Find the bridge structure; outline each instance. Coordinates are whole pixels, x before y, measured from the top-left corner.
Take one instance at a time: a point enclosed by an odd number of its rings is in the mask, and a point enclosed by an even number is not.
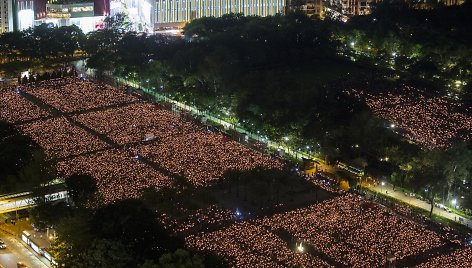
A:
[[[0,195],[0,214],[21,210],[36,206],[35,198],[30,190],[25,192],[15,193]],[[58,184],[53,187],[48,186],[47,192],[44,196],[44,201],[49,202],[64,200],[68,197],[68,192],[64,184]]]

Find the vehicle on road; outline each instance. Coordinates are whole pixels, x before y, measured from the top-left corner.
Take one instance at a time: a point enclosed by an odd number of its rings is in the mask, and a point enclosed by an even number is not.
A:
[[[17,268],[28,268],[28,266],[22,262],[18,262],[17,264]]]
[[[3,241],[3,240],[0,239],[0,249],[6,249],[7,246],[6,245]]]

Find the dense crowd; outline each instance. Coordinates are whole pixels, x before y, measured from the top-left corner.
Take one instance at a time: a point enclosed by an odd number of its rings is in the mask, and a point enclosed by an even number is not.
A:
[[[107,144],[95,137],[91,135],[81,128],[76,126],[71,123],[64,117],[57,117],[44,120],[39,120],[18,126],[22,131],[28,135],[41,146],[49,157],[60,158],[81,154],[101,149],[106,148]]]
[[[444,245],[443,237],[411,221],[395,215],[388,210],[378,205],[351,194],[345,195],[303,208],[256,220],[251,222],[237,223],[229,228],[211,233],[192,236],[187,239],[189,246],[202,250],[210,250],[222,255],[236,266],[243,265],[247,254],[262,254],[249,261],[257,266],[259,257],[264,261],[264,257],[273,254],[259,250],[260,245],[267,245],[280,240],[276,234],[280,229],[290,234],[291,239],[313,247],[315,251],[320,252],[336,262],[349,267],[378,267],[385,264],[387,255],[392,254],[398,260]],[[277,245],[278,251],[291,250],[285,246]],[[308,262],[302,265],[310,266]]]
[[[96,179],[98,191],[104,203],[109,203],[118,200],[128,198],[139,198],[143,189],[150,187],[159,188],[165,186],[169,186],[172,180],[154,169],[140,162],[124,150],[116,150],[112,149],[98,153],[80,156],[71,159],[58,162],[57,167],[58,171],[66,176],[76,173],[83,173],[91,175]]]
[[[343,191],[336,187],[337,183],[336,181],[325,174],[320,172],[318,172],[313,176],[306,174],[303,173],[305,172],[298,172],[299,175],[309,182],[326,191],[329,192],[338,194],[343,192]]]
[[[159,139],[176,135],[180,135],[197,131],[196,127],[192,124],[182,120],[178,117],[164,110],[155,105],[147,103],[136,103],[125,106],[106,110],[87,113],[76,116],[73,118],[102,134],[106,135],[118,144],[125,144],[142,141],[146,139]]]
[[[148,187],[161,187],[170,183],[169,174],[182,175],[196,186],[204,186],[221,178],[225,170],[230,169],[246,170],[259,165],[269,167],[282,168],[282,163],[259,152],[249,149],[238,143],[225,139],[222,135],[211,132],[200,126],[182,119],[165,110],[160,109],[157,105],[146,103],[109,86],[75,78],[63,78],[40,82],[35,86],[24,87],[21,94],[16,93],[14,88],[7,89],[2,96],[2,116],[13,122],[18,122],[25,118],[34,119],[18,126],[22,131],[33,138],[45,151],[48,157],[59,160],[57,167],[60,174],[66,176],[76,173],[87,173],[96,178],[100,194],[105,202],[110,202],[120,198],[138,197],[142,189]],[[55,114],[46,119],[35,119],[48,116],[48,114],[35,105],[35,99],[26,99],[26,94],[31,94],[60,111],[59,115]],[[147,165],[142,157],[150,160],[153,164]],[[116,144],[106,144],[110,138]],[[17,111],[13,107],[20,107]]]
[[[230,169],[243,170],[248,170],[258,166],[263,166],[277,168],[282,168],[282,164],[278,161],[257,151],[248,148],[236,142],[225,139],[223,136],[210,132],[198,131],[190,134],[168,137],[163,139],[158,143],[146,144],[139,146],[136,150],[139,154],[167,169],[184,176],[195,186],[205,186],[220,179],[225,171]]]
[[[306,252],[297,252],[295,248],[290,248],[287,242],[272,232],[268,227],[250,222],[242,222],[233,225],[227,228],[206,234],[187,236],[186,241],[187,245],[200,250],[213,252],[221,256],[233,267],[263,267],[267,268],[280,267],[331,267],[326,262]]]
[[[168,174],[179,174],[196,186],[205,186],[222,179],[224,171],[230,169],[247,170],[259,165],[281,169],[283,165],[279,161],[177,117],[153,104],[148,104],[111,87],[71,78],[42,81],[38,87],[22,89],[61,111],[61,115],[50,115],[25,98],[24,93],[16,93],[15,89],[3,90],[0,100],[0,119],[16,123],[23,132],[29,135],[44,148],[48,156],[57,160],[57,170],[64,176],[80,173],[90,174],[96,179],[99,196],[105,204],[126,198],[138,198],[146,187],[158,188],[171,185],[173,178]],[[387,255],[393,255],[399,260],[441,247],[447,239],[438,232],[430,231],[424,226],[397,214],[391,210],[353,194],[342,194],[332,187],[336,181],[318,174],[305,179],[331,193],[336,193],[333,198],[307,207],[247,221],[240,221],[234,213],[217,205],[187,213],[178,219],[162,215],[162,223],[175,233],[186,234],[198,231],[203,232],[186,237],[187,244],[194,249],[211,251],[221,256],[234,267],[327,267],[339,264],[351,267],[376,267],[384,265]],[[471,130],[472,120],[464,114],[444,109],[445,103],[421,98],[418,107],[410,97],[400,98],[390,96],[392,104],[384,103],[388,109],[376,105],[380,97],[367,96],[366,100],[375,112],[398,125],[418,141],[425,141],[433,135],[444,135],[449,138],[462,129]],[[459,266],[465,263],[471,265],[470,250],[458,250],[449,255],[434,258],[420,267]],[[433,140],[428,146],[446,146],[447,140]],[[431,123],[442,116],[451,116],[450,120]],[[436,126],[448,128],[446,133],[433,131]],[[405,216],[411,212],[400,209],[396,211]],[[398,116],[388,113],[401,107],[405,110],[394,111]],[[105,136],[117,144],[107,144]],[[303,244],[306,248],[294,246],[294,242]],[[434,104],[444,106],[429,108],[425,106]],[[405,112],[410,113],[407,119]]]
[[[472,138],[472,110],[464,104],[458,102],[454,102],[442,97],[428,97],[418,89],[406,86],[402,89],[394,92],[372,92],[357,90],[352,90],[348,93],[363,101],[364,101],[377,116],[388,121],[403,133],[405,137],[420,144],[430,149],[447,147],[455,140],[468,140]]]
[[[133,96],[129,95],[110,86],[105,84],[97,83],[87,80],[82,80],[72,77],[70,78],[54,79],[41,82],[35,86],[30,88],[24,88],[25,91],[37,97],[46,103],[66,113],[73,112],[83,111],[91,109],[115,105],[119,104],[130,103],[138,99]]]
[[[47,117],[49,114],[40,108],[29,101],[23,98],[20,94],[15,91],[15,88],[10,87],[8,88],[0,89],[0,120],[5,121],[11,123],[20,123],[28,120],[32,120]]]
[[[201,231],[207,231],[212,228],[217,228],[222,226],[227,223],[235,220],[235,216],[234,212],[224,208],[214,205],[212,205],[206,208],[199,209],[195,211],[182,213],[182,217],[177,218],[164,214],[160,215],[159,220],[164,227],[168,230],[176,234],[182,234],[190,232]]]
[[[451,254],[445,255],[441,255],[430,260],[417,266],[417,268],[444,268],[448,267],[461,268],[467,268],[472,267],[472,248],[462,248],[452,252]]]

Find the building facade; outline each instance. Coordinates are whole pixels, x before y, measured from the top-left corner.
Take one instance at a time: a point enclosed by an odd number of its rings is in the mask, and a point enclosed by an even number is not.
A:
[[[14,26],[13,25],[13,1],[11,0],[0,0],[0,34],[4,32],[12,31]]]
[[[342,10],[342,14],[350,16],[361,15],[367,15],[371,13],[372,5],[379,1],[376,0],[342,0],[341,3]]]
[[[313,18],[322,18],[323,16],[323,1],[321,0],[307,0],[305,4],[303,5],[302,10],[308,17]]]
[[[286,0],[156,0],[155,11],[155,22],[157,25],[168,24],[182,24],[203,17],[220,17],[225,14],[234,13],[241,13],[247,16],[267,16],[279,14],[283,14],[285,12],[286,4]]]

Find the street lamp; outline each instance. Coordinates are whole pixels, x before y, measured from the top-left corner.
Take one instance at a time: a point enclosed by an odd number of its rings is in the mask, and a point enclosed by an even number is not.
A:
[[[296,247],[298,252],[303,253],[305,249],[301,241],[300,244]]]
[[[382,188],[382,192],[383,192],[385,184],[386,184],[383,180],[381,183]]]

